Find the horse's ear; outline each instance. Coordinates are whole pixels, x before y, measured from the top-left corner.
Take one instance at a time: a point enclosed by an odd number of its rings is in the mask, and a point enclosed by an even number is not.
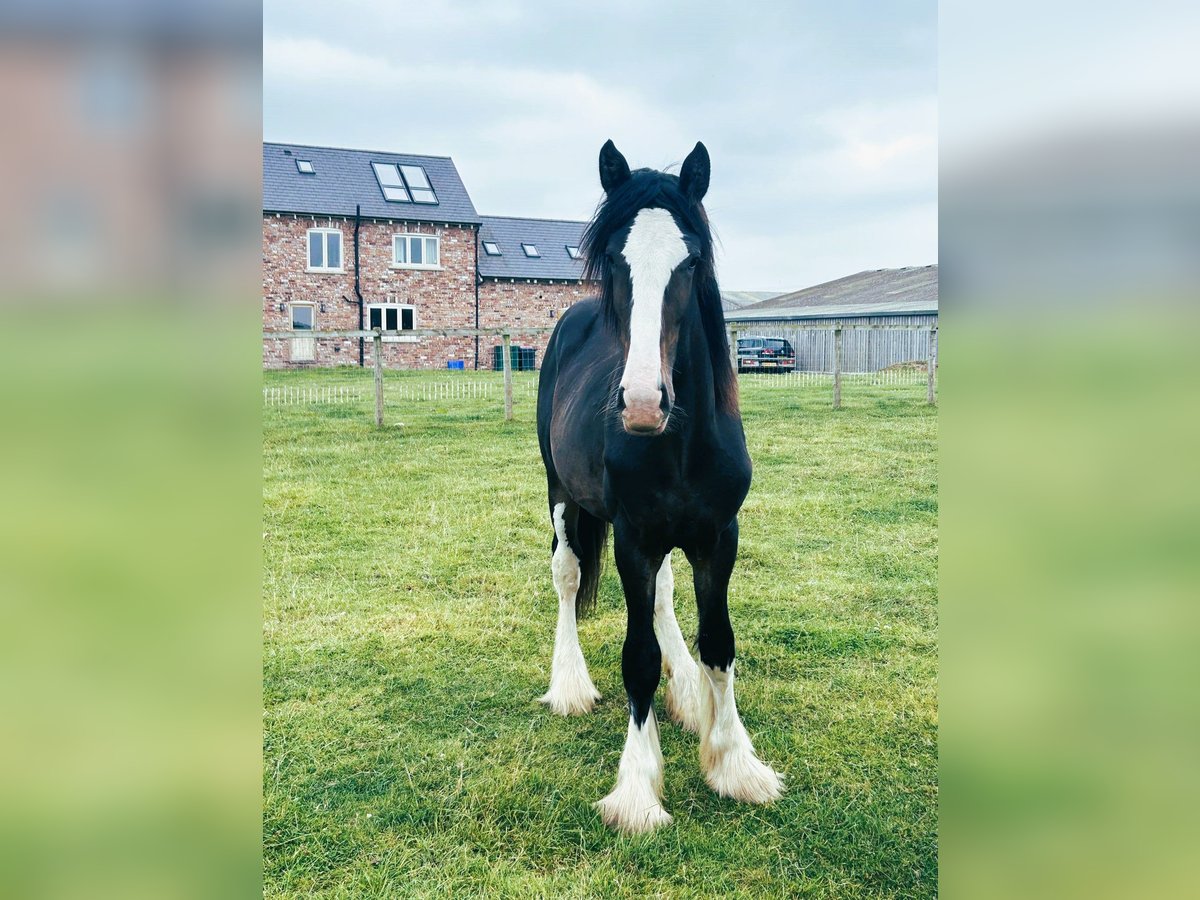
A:
[[[679,178],[682,191],[693,203],[699,203],[706,194],[710,179],[710,159],[706,148],[703,143],[697,142],[695,147],[685,160],[682,166]]]
[[[599,159],[599,169],[601,184],[606,193],[610,194],[630,177],[630,169],[625,158],[616,147],[610,138],[601,149]]]

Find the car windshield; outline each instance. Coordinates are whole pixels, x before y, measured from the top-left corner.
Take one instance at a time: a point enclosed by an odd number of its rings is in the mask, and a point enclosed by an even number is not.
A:
[[[750,348],[762,346],[762,339],[739,339],[737,342],[739,349]]]
[[[785,345],[785,341],[781,340],[768,340],[765,345],[773,349],[783,349]]]

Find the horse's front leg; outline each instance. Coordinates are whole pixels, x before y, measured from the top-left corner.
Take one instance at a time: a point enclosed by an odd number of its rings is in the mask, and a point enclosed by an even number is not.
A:
[[[698,668],[679,628],[673,606],[674,581],[670,552],[665,557],[656,577],[654,627],[663,655],[664,666],[668,677],[667,708],[672,719],[688,731],[697,731],[699,727],[700,695]]]
[[[662,656],[654,630],[654,615],[657,578],[665,553],[644,549],[630,529],[617,522],[614,531],[614,554],[626,598],[627,612],[627,632],[622,654],[622,672],[630,710],[627,735],[614,790],[596,804],[605,824],[629,833],[648,831],[672,821],[662,804],[663,763],[657,723],[653,707],[653,697],[661,676]]]
[[[719,795],[754,803],[768,803],[778,798],[783,790],[782,777],[758,758],[738,713],[734,695],[734,637],[728,613],[728,586],[737,554],[738,529],[735,519],[710,550],[688,555],[693,567],[699,620],[698,642],[701,662],[700,758],[707,782]]]

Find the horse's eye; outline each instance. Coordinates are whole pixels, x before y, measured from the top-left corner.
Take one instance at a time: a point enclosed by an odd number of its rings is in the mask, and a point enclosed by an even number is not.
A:
[[[690,260],[688,266],[688,270],[695,270],[699,263],[699,258],[694,256]]]

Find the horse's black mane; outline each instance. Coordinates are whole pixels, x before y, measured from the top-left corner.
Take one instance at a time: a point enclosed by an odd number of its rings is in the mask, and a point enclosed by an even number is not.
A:
[[[695,235],[700,241],[701,259],[694,276],[701,320],[707,342],[718,408],[726,412],[736,412],[738,405],[736,376],[731,363],[719,288],[714,271],[713,239],[706,214],[701,204],[692,202],[684,195],[677,176],[650,169],[633,170],[628,179],[602,201],[585,231],[582,241],[582,249],[586,258],[585,278],[601,283],[601,304],[605,319],[614,329],[616,324],[607,247],[612,236],[630,223],[642,208],[662,208],[672,213],[687,231]]]

